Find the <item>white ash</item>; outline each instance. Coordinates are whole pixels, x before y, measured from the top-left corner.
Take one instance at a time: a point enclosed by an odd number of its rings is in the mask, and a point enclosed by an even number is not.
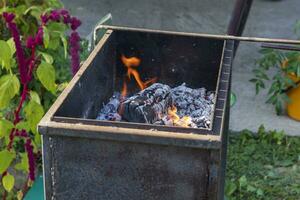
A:
[[[98,115],[96,119],[99,120],[120,121],[121,121],[122,118],[121,117],[118,113],[118,109],[120,104],[120,100],[121,96],[120,93],[116,92],[115,92],[111,98],[110,98],[108,103],[106,104],[103,103],[103,106]]]
[[[211,124],[211,118],[213,110],[214,104],[214,100],[215,96],[213,92],[207,92],[205,88],[194,89],[187,87],[185,83],[177,87],[171,89],[168,85],[160,84],[161,83],[156,83],[132,96],[128,98],[124,98],[122,102],[128,102],[132,100],[137,96],[141,97],[145,97],[145,101],[142,101],[143,105],[153,105],[152,107],[155,111],[159,112],[159,120],[156,116],[156,121],[146,121],[146,122],[155,124],[164,125],[171,125],[172,121],[168,117],[166,114],[168,108],[167,108],[159,103],[169,93],[172,100],[172,104],[177,107],[177,113],[181,119],[183,116],[191,116],[191,121],[189,126],[195,128],[209,128]],[[101,120],[105,120],[118,121],[125,120],[118,114],[118,110],[120,105],[120,100],[121,96],[120,93],[114,93],[114,95],[110,98],[108,103],[103,106],[97,118],[97,119]]]
[[[125,100],[122,104],[124,112],[122,114],[123,119],[127,121],[135,122],[140,123],[153,123],[162,118],[167,113],[168,109],[173,103],[172,101],[171,88],[167,85],[159,83],[155,83],[150,86]]]
[[[185,116],[189,116],[192,118],[192,122],[196,124],[197,126],[198,127],[209,128],[211,123],[211,115],[213,111],[214,103],[214,93],[210,92],[207,92],[205,88],[192,89],[192,88],[187,87],[185,83],[183,83],[183,84],[179,86],[172,89],[171,91],[173,102],[177,109],[177,114],[181,117]]]

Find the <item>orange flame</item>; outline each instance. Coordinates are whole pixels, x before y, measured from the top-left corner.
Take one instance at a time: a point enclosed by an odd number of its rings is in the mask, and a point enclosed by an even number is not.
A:
[[[136,57],[132,57],[128,58],[123,55],[122,54],[121,59],[123,63],[127,68],[127,76],[130,80],[132,75],[135,79],[138,85],[141,90],[145,89],[147,86],[155,82],[156,82],[157,78],[156,77],[144,82],[142,81],[140,76],[137,70],[132,67],[137,67],[140,65],[141,61],[140,59]],[[123,87],[124,89],[124,86]]]
[[[138,67],[140,65],[141,61],[140,59],[136,57],[132,57],[128,58],[123,55],[121,55],[121,59],[123,63],[127,69],[127,76],[130,81],[131,77],[132,76],[133,76],[137,83],[140,89],[142,90],[149,86],[150,84],[155,83],[157,79],[156,77],[151,79],[144,82],[142,81],[140,76],[138,72],[134,67]],[[123,87],[121,93],[121,101],[123,101],[127,95],[128,92],[126,80],[125,78],[123,82]],[[123,104],[122,103],[118,113],[121,115],[123,114],[124,110]]]
[[[178,126],[185,127],[189,127],[192,122],[192,121],[191,117],[187,116],[183,116],[181,119],[177,114],[177,108],[175,106],[171,106],[173,107],[168,108],[168,117],[171,121],[173,125]]]

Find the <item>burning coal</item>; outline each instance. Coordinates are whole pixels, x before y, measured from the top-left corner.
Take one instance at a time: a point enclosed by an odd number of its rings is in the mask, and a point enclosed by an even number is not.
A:
[[[125,76],[121,93],[117,92],[110,98],[108,103],[104,105],[96,119],[102,120],[121,121],[135,122],[162,125],[199,128],[209,128],[211,123],[211,115],[213,111],[214,99],[214,94],[210,92],[207,92],[205,88],[194,89],[187,87],[184,83],[178,87],[172,88],[167,85],[155,82],[157,78],[155,77],[147,81],[143,81],[138,73],[137,68],[142,61],[136,57],[127,58],[122,54],[121,59],[127,70],[127,72]],[[128,96],[127,85],[132,77],[133,77],[141,91],[131,96]]]

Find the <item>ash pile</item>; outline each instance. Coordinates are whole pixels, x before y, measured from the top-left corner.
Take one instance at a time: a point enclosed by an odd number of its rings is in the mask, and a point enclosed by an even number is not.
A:
[[[210,92],[203,88],[194,89],[187,87],[185,83],[177,87],[172,88],[167,85],[159,83],[155,83],[145,89],[129,97],[123,97],[120,93],[116,93],[110,98],[108,103],[104,104],[97,117],[98,120],[122,121],[153,124],[160,125],[177,126],[197,128],[210,128],[215,96],[213,92]]]

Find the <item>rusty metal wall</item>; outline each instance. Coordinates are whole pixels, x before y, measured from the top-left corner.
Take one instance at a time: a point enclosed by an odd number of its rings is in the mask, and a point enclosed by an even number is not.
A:
[[[212,180],[216,180],[217,174],[210,171],[210,150],[203,149],[179,147],[159,145],[89,139],[71,137],[47,136],[43,136],[44,151],[44,162],[46,173],[46,199],[62,200],[66,199],[79,200],[85,199],[118,200],[140,200],[144,199],[159,200],[167,199],[178,200],[195,200],[214,199],[217,191],[216,184],[212,187],[215,188],[208,193],[208,187]]]

